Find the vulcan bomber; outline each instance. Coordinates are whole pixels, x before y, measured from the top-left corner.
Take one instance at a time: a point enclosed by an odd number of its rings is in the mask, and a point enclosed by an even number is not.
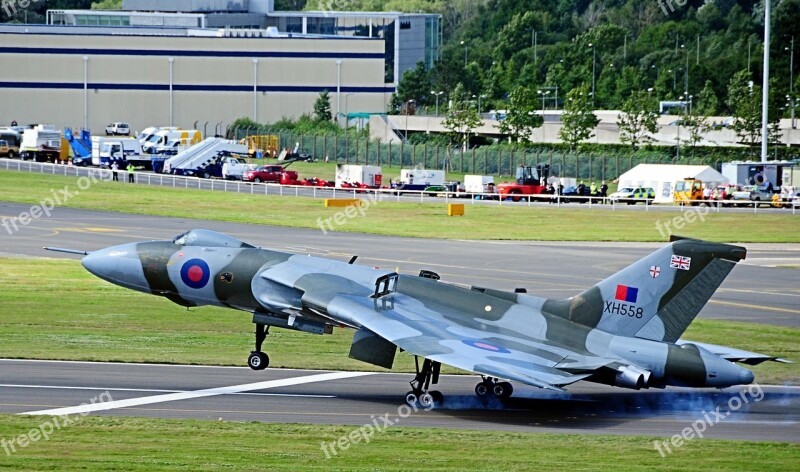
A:
[[[122,287],[162,297],[184,307],[212,305],[248,312],[255,326],[255,345],[246,362],[254,371],[268,367],[270,357],[261,350],[271,326],[320,335],[331,334],[335,326],[355,330],[349,357],[390,369],[398,349],[414,355],[417,369],[405,401],[427,407],[445,401],[442,393],[431,388],[438,383],[442,363],[481,375],[474,392],[483,399],[511,397],[514,381],[558,392],[580,380],[633,389],[660,388],[670,385],[688,387],[723,387],[754,382],[754,373],[739,364],[753,365],[766,361],[789,362],[768,355],[680,339],[683,333],[736,264],[747,256],[744,247],[676,237],[671,242],[592,287],[567,299],[549,299],[529,294],[450,284],[433,271],[422,270],[417,277],[348,262],[259,248],[224,234],[197,228],[169,240],[125,244],[89,252],[52,248],[46,249],[83,254],[82,265],[95,276]]]

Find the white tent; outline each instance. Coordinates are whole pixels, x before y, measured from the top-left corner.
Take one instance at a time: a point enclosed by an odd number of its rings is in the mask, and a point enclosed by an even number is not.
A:
[[[714,186],[728,183],[728,179],[710,166],[698,165],[641,164],[640,164],[620,176],[618,188],[643,186],[653,188],[656,194],[655,203],[671,203],[676,182],[688,178],[699,179],[705,184]]]

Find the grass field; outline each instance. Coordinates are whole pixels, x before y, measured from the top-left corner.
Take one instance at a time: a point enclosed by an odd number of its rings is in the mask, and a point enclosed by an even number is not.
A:
[[[159,363],[177,363],[223,365],[244,365],[253,343],[251,316],[247,313],[212,307],[185,309],[164,299],[124,289],[98,279],[85,271],[77,261],[50,259],[0,259],[3,270],[0,274],[0,305],[4,314],[0,319],[0,357]],[[353,333],[349,330],[337,330],[331,336],[318,336],[274,328],[265,345],[273,367],[349,370],[382,370],[347,357]],[[796,360],[800,359],[800,330],[767,325],[710,320],[695,320],[685,335],[686,339],[728,345]],[[788,382],[800,385],[800,364],[765,363],[753,368],[760,383]],[[394,371],[413,372],[413,358],[405,352],[397,355]]]
[[[431,204],[382,202],[370,206],[365,215],[347,219],[335,230],[342,231],[431,238],[466,239],[619,241],[664,241],[668,233],[659,231],[669,220],[682,217],[675,212],[612,211],[608,209],[590,209],[585,207],[533,208],[522,206],[467,205],[465,217],[448,217],[443,201]],[[316,199],[226,193],[181,189],[135,186],[114,182],[99,182],[69,199],[65,206],[76,208],[262,224],[306,228],[320,228],[320,222],[335,215],[337,208],[324,208],[321,201]],[[800,217],[792,216],[788,210],[779,214],[711,213],[686,225],[679,233],[684,236],[730,242],[800,242]],[[69,177],[0,171],[0,200],[35,205],[66,185],[73,191],[77,190],[77,178]]]
[[[89,416],[51,435],[48,441],[39,440],[8,456],[0,451],[0,469],[5,470],[114,470],[137,471],[299,470],[466,470],[699,470],[785,471],[795,470],[800,456],[800,446],[794,444],[713,440],[705,439],[690,442],[663,458],[653,447],[654,438],[609,436],[466,431],[391,427],[373,435],[368,442],[353,442],[328,460],[322,449],[321,442],[330,443],[350,434],[355,427],[342,426],[242,423],[218,421],[145,419]],[[46,418],[0,415],[0,438],[13,438],[39,427]]]

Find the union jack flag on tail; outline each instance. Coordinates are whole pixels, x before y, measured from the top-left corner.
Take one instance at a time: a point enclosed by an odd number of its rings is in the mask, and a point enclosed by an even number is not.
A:
[[[670,268],[678,269],[683,270],[689,270],[691,263],[691,258],[689,257],[675,255],[671,255]]]

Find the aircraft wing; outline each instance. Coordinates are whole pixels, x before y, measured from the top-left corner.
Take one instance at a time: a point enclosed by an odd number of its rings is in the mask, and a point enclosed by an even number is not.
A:
[[[501,379],[513,380],[550,390],[563,391],[561,387],[590,376],[593,371],[616,361],[583,354],[544,341],[544,335],[524,334],[525,318],[539,315],[531,308],[496,299],[491,300],[497,307],[486,305],[487,298],[474,293],[481,303],[478,309],[486,314],[484,319],[448,302],[443,293],[456,288],[438,284],[440,288],[427,286],[425,290],[415,290],[413,286],[422,282],[416,277],[403,277],[398,291],[381,296],[343,291],[325,298],[325,306],[316,306],[330,318],[361,327],[412,354],[465,370]],[[504,312],[502,317],[488,316],[487,308]],[[459,288],[461,297],[470,298],[473,293]]]

